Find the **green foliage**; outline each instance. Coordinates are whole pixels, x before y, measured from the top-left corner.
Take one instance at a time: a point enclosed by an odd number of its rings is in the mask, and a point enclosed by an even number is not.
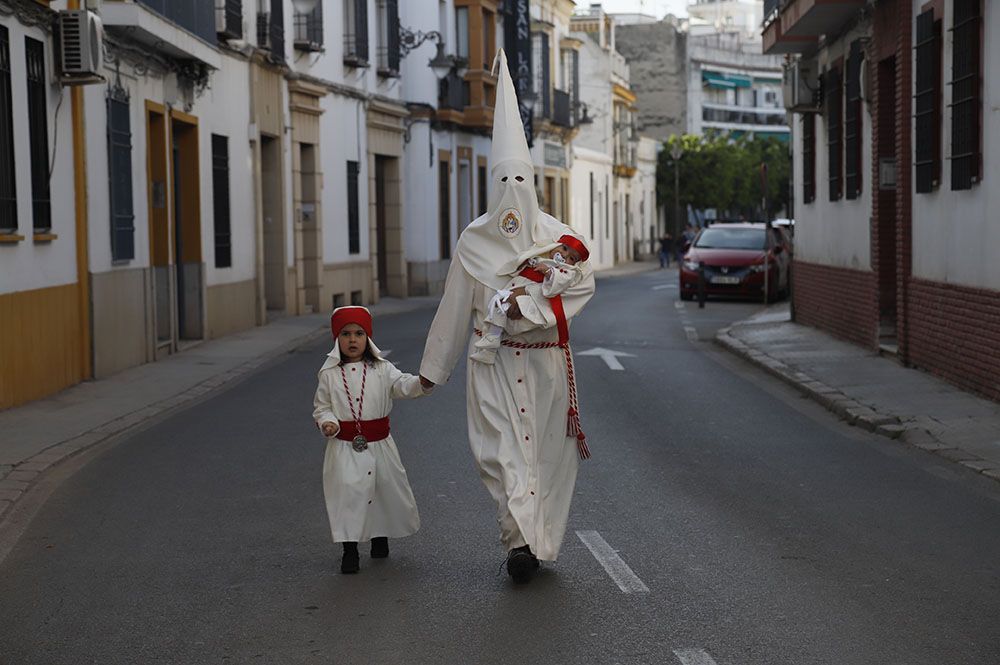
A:
[[[674,218],[674,163],[670,150],[677,144],[684,150],[679,162],[679,196],[681,206],[699,209],[715,208],[721,216],[745,215],[749,219],[762,219],[761,164],[767,164],[767,207],[770,215],[787,206],[791,163],[787,144],[776,138],[731,138],[727,134],[716,133],[703,136],[689,135],[672,135],[660,153],[657,172],[657,200],[670,211],[669,218]]]

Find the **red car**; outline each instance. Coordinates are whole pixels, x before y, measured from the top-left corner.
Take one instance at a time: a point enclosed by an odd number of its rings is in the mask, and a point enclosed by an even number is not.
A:
[[[704,270],[705,293],[710,296],[762,298],[765,280],[765,258],[766,262],[768,297],[769,301],[788,293],[791,240],[783,230],[772,227],[768,235],[764,223],[726,223],[711,225],[700,232],[684,256],[679,269],[680,298],[690,301],[698,295],[699,268]]]

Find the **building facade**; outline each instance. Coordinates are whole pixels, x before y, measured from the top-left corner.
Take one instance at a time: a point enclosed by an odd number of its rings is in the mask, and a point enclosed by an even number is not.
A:
[[[795,318],[927,370],[993,399],[1000,399],[996,317],[1000,307],[1000,274],[991,251],[1000,241],[996,188],[988,186],[997,162],[1000,119],[989,110],[1000,89],[1000,6],[978,0],[895,0],[866,9],[863,2],[837,2],[821,12],[802,3],[768,3],[763,36],[766,51],[792,55],[786,78],[790,106],[795,110],[794,177],[796,196]]]

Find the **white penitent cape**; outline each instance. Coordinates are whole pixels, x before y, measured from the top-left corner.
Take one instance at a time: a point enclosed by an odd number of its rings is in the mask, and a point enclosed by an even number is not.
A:
[[[563,539],[578,466],[576,439],[567,436],[568,393],[566,360],[560,348],[520,350],[505,346],[499,349],[494,366],[470,361],[467,368],[467,404],[470,445],[484,483],[496,502],[502,541],[507,550],[527,544],[540,560],[556,560]],[[461,355],[472,351],[470,345],[477,339],[469,324],[482,331],[490,300],[497,289],[524,285],[523,278],[506,276],[486,284],[471,275],[464,261],[462,240],[449,270],[444,295],[428,335],[420,373],[435,383],[445,383]],[[556,319],[549,300],[541,294],[542,284],[531,283],[526,287],[528,294],[517,299],[525,318],[507,323],[506,336],[512,342],[557,342]],[[567,320],[576,315],[593,295],[595,285],[590,263],[583,263],[581,281],[561,295]],[[539,228],[554,239],[572,230],[540,211]]]
[[[328,438],[323,467],[323,486],[332,535],[334,542],[363,542],[375,537],[397,538],[413,534],[419,529],[420,521],[415,501],[392,435],[385,439],[369,442],[368,449],[361,452],[354,451],[350,442]],[[368,364],[361,420],[379,419],[389,415],[394,399],[416,398],[427,394],[420,384],[419,377],[402,372],[387,360],[382,359],[373,342],[371,346],[379,360]],[[317,423],[353,420],[340,369],[339,345],[335,345],[318,374],[318,385],[314,400],[313,418]],[[353,398],[360,398],[363,370],[363,362],[344,364],[348,385]]]

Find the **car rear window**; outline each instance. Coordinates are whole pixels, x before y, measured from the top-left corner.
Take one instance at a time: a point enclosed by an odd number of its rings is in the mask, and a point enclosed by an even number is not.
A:
[[[702,248],[764,250],[766,237],[763,229],[743,228],[709,228],[702,231],[695,243],[695,247]]]

